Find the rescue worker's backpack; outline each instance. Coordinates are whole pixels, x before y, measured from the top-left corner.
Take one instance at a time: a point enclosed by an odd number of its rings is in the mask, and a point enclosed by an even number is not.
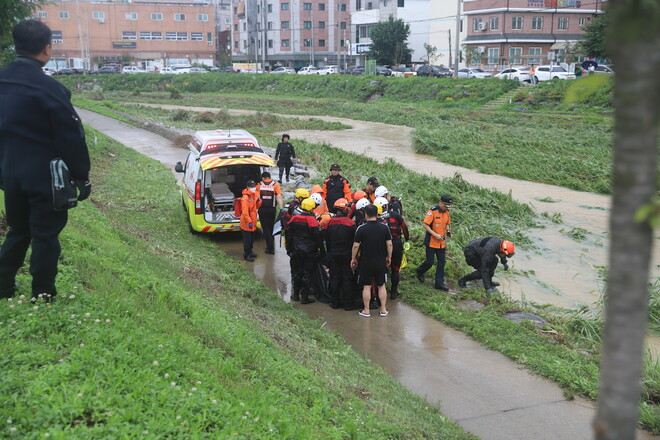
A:
[[[400,198],[394,196],[390,196],[389,205],[389,210],[391,210],[397,212],[401,215],[403,215],[403,210],[402,203]]]
[[[242,198],[236,198],[234,204],[234,213],[235,217],[240,218],[242,214]]]

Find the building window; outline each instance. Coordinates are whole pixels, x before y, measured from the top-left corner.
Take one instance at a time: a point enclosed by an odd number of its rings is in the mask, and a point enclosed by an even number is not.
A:
[[[312,4],[310,3],[303,3],[303,10],[312,10]]]
[[[273,41],[274,40],[270,39],[268,41],[268,48],[273,48]]]
[[[186,19],[186,15],[182,13],[177,13],[179,14],[174,14],[174,20],[177,21],[185,21]]]
[[[235,49],[239,49],[239,41],[235,40],[234,43],[234,47]]]
[[[488,54],[487,63],[490,64],[499,64],[500,60],[499,59],[500,55],[499,48],[488,48]]]
[[[304,47],[311,47],[312,43],[312,40],[310,39],[304,39],[303,42]]]
[[[529,55],[538,55],[540,56],[542,53],[542,48],[540,47],[530,47],[529,50]],[[538,58],[531,58],[531,56],[528,60],[529,65],[530,64],[540,64],[541,60],[540,57]]]
[[[356,10],[362,10],[362,0],[356,0]]]
[[[59,18],[62,19],[69,19],[69,12],[67,11],[60,11],[59,14]]]
[[[239,26],[238,24],[234,24],[234,31],[238,32],[239,30]]]
[[[345,4],[341,4],[340,7],[340,11],[344,12],[347,11],[347,5]]]
[[[326,22],[324,21],[319,21],[318,24],[318,29],[325,29],[326,27]]]
[[[163,14],[161,13],[151,13],[151,19],[157,21],[162,21],[163,19]]]
[[[177,33],[175,32],[166,32],[165,36],[165,40],[170,41],[176,41],[177,37]]]
[[[397,0],[397,7],[402,8],[406,7],[405,6],[405,0]]]
[[[358,28],[359,38],[368,38],[370,37],[370,33],[373,27],[373,25],[371,26],[361,26]]]
[[[558,20],[558,30],[568,30],[568,25],[569,21],[568,17],[560,17]]]
[[[134,31],[123,31],[122,34],[122,40],[137,40],[137,33]]]
[[[322,39],[321,38],[318,42],[318,46],[321,47],[325,47],[326,45],[326,40]]]
[[[63,44],[63,40],[62,31],[56,30],[52,30],[51,35],[51,44]]]
[[[177,41],[188,41],[188,33],[186,32],[177,32]]]
[[[230,6],[226,4],[222,4],[224,5],[221,5],[221,10],[229,10],[230,8]]]
[[[273,24],[272,22],[268,22],[267,25],[267,30],[272,30],[273,28]]]
[[[212,42],[212,34],[211,32],[207,32],[207,40],[208,42]]]
[[[246,49],[248,48],[248,45],[247,40],[243,40],[243,48]]]
[[[341,39],[343,40],[340,40],[340,47],[345,47],[346,43],[345,40]]]
[[[237,15],[238,11],[238,9],[239,8],[235,7],[233,9],[233,14],[236,15]]]
[[[489,29],[492,30],[498,30],[499,28],[499,17],[490,17],[489,20]]]
[[[208,14],[197,14],[197,21],[208,21]]]
[[[281,42],[281,46],[284,47],[290,47],[290,40],[288,39],[283,39]]]
[[[268,4],[267,7],[267,13],[272,13],[273,11],[273,6],[272,4]]]
[[[40,18],[47,18],[48,16],[47,12],[45,11],[38,11],[37,13],[37,17]]]
[[[105,15],[104,12],[100,11],[94,11],[93,14],[93,19],[101,20],[105,19]]]
[[[191,32],[190,37],[191,37],[191,41],[203,41],[203,33],[201,32]]]
[[[367,5],[367,10],[372,10],[373,8],[373,4],[372,2],[368,2]]]
[[[125,15],[125,19],[128,20],[136,20],[138,19],[138,15],[137,12],[127,12]]]
[[[318,10],[321,11],[325,11],[325,4],[323,3],[319,3],[318,6]]]
[[[120,0],[120,4],[129,4],[130,2],[130,0]]]
[[[586,17],[583,17],[579,18],[579,26],[581,27],[586,25],[588,21],[588,18]]]
[[[539,16],[537,16],[532,18],[532,30],[542,30],[543,28],[543,17]]]
[[[282,21],[281,24],[281,28],[284,29],[289,29],[290,27],[289,21]]]
[[[340,29],[344,30],[347,29],[347,23],[345,22],[340,22]]]
[[[231,24],[232,22],[232,21],[231,17],[225,17],[224,22],[226,24]]]
[[[312,27],[312,22],[310,21],[304,21],[304,29],[311,29]]]
[[[522,57],[521,59],[522,52],[522,48],[520,47],[510,47],[509,50],[509,63],[512,64],[522,64]]]
[[[512,30],[522,30],[523,28],[523,17],[521,16],[515,16],[513,17],[512,18]]]
[[[289,10],[289,3],[281,3],[281,10]]]
[[[163,39],[162,32],[140,32],[140,40],[161,40]]]
[[[477,18],[473,19],[473,31],[477,31],[481,30],[482,23],[482,19],[480,18]]]
[[[247,24],[244,22],[242,23],[243,27],[242,25],[242,30],[245,31],[247,30]]]

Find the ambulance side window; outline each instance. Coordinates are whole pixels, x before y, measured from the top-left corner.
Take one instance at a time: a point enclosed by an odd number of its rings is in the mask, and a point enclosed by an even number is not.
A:
[[[186,172],[190,164],[191,156],[189,155],[186,161],[184,169],[184,173]]]

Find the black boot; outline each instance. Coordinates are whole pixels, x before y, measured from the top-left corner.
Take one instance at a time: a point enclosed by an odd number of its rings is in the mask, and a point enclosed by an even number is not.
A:
[[[491,286],[497,287],[501,285],[500,284],[499,282],[495,282],[491,281]]]
[[[300,297],[298,292],[294,292],[291,297],[291,300],[294,301],[300,301]]]
[[[465,276],[458,278],[458,283],[459,287],[464,288],[468,287],[467,286]]]
[[[398,296],[398,290],[397,288],[393,288],[391,291],[390,295],[390,299],[393,300],[397,298]]]
[[[315,301],[315,299],[310,297],[306,295],[303,295],[301,300],[301,304],[307,304],[314,303]]]

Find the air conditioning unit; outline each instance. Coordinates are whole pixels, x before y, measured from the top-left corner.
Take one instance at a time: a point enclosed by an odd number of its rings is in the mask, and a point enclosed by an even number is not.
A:
[[[102,24],[105,22],[104,18],[99,18],[98,21],[101,25]]]
[[[477,49],[478,53],[482,54],[486,52],[486,47],[484,46],[478,46]]]
[[[482,22],[478,23],[478,28],[480,31],[484,31],[487,30],[487,24],[485,22]]]
[[[211,46],[213,45],[213,41],[207,41],[207,44]]]

